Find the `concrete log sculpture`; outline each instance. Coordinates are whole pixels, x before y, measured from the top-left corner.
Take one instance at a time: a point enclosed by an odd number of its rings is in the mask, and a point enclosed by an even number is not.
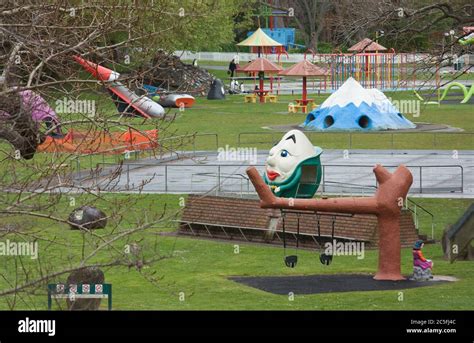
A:
[[[401,273],[400,215],[403,204],[413,180],[411,172],[403,165],[399,166],[393,174],[380,165],[376,165],[373,170],[379,186],[374,196],[370,197],[337,198],[315,199],[299,199],[276,197],[265,183],[255,167],[248,167],[247,173],[259,196],[261,208],[289,209],[326,212],[332,212],[356,214],[372,214],[377,216],[379,232],[379,249],[378,270],[373,279],[380,280],[405,280]]]

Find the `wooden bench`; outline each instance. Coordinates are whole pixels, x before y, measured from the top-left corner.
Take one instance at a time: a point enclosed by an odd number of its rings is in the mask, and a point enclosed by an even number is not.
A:
[[[300,108],[302,111],[302,113],[306,113],[307,109],[307,106],[303,105],[296,105],[292,103],[291,102],[288,106],[288,112],[291,113],[298,113]]]
[[[275,95],[265,95],[264,98],[264,102],[267,102],[276,103],[278,99],[279,98]]]
[[[308,113],[308,108],[310,104],[306,105],[302,105],[290,103],[288,106],[288,112],[291,113],[298,113],[301,108],[302,113]],[[317,106],[315,103],[311,104],[311,110],[315,109]]]
[[[244,100],[245,103],[256,103],[256,100],[257,98],[255,94],[250,94],[252,95],[245,95]]]

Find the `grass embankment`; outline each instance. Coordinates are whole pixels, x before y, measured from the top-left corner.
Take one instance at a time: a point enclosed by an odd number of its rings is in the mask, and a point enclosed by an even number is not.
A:
[[[435,262],[434,274],[457,276],[461,281],[435,286],[404,290],[403,301],[399,301],[398,291],[357,292],[312,295],[296,295],[294,301],[289,301],[287,296],[274,295],[229,281],[227,277],[237,275],[298,275],[336,273],[375,273],[377,264],[377,250],[366,251],[364,260],[358,260],[355,256],[336,257],[330,266],[322,266],[318,259],[318,251],[299,250],[300,261],[294,270],[283,266],[283,248],[232,242],[218,242],[177,237],[159,236],[158,232],[174,230],[175,225],[172,221],[163,227],[150,229],[114,243],[116,249],[123,249],[125,244],[138,241],[145,257],[164,255],[168,258],[138,272],[135,268],[120,267],[105,269],[106,281],[112,283],[114,288],[114,309],[194,309],[326,309],[398,309],[403,310],[426,309],[472,309],[474,305],[474,264],[470,262],[457,262],[451,265],[443,259],[440,244],[427,245],[423,253]],[[19,223],[25,232],[35,232],[39,239],[40,257],[45,266],[66,267],[79,260],[83,253],[82,246],[83,235],[77,231],[69,230],[65,224],[54,224],[44,219],[31,220],[24,217],[12,217],[6,220]],[[123,209],[124,220],[116,227],[120,217],[114,215],[106,229],[94,232],[105,239],[115,231],[125,230],[158,212],[166,203],[169,215],[179,209],[180,195],[150,195],[130,198],[108,194],[95,204],[110,214]],[[436,213],[436,236],[439,240],[445,226],[454,223],[472,201],[466,200],[430,199],[415,199],[418,203]],[[46,294],[39,294],[17,299],[18,308],[46,309]],[[0,269],[7,279],[0,279],[0,289],[8,288],[7,280],[12,283],[16,266],[13,257],[4,257]],[[65,199],[51,209],[56,216],[64,218],[70,211],[69,198]],[[403,274],[410,274],[412,266],[411,249],[402,249]],[[105,262],[110,256],[104,252],[93,258],[90,262]],[[90,196],[78,196],[75,203],[80,204],[90,201]],[[6,234],[1,239],[21,239],[21,235]],[[424,231],[429,232],[429,223],[426,217],[421,223]],[[0,309],[8,309],[4,298],[0,302]],[[234,244],[240,245],[240,254],[234,253]],[[152,275],[157,281],[154,285],[146,280]],[[31,265],[37,262],[24,258],[24,264]],[[65,282],[66,275],[55,280]],[[62,244],[48,244],[53,239]],[[98,240],[86,235],[88,241]],[[86,255],[92,251],[90,247],[85,250]],[[124,202],[128,204],[126,212],[123,206]],[[179,301],[183,293],[185,301]]]

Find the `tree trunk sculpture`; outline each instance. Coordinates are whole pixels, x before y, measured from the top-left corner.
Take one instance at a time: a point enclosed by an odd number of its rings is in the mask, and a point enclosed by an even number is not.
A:
[[[275,197],[270,188],[266,185],[255,167],[248,167],[247,173],[259,196],[261,208],[291,209],[326,212],[334,212],[356,214],[372,214],[377,216],[379,232],[379,251],[378,270],[373,279],[380,280],[404,280],[401,271],[400,216],[401,209],[413,180],[412,174],[403,164],[392,174],[380,165],[376,165],[373,170],[379,185],[375,195],[371,197],[313,199],[299,199]]]

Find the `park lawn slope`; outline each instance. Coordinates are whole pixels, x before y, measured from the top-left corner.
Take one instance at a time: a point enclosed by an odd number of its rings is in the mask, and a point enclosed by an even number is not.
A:
[[[472,309],[474,305],[474,264],[470,262],[458,262],[451,264],[445,261],[440,244],[426,245],[424,254],[435,261],[434,274],[455,276],[461,281],[429,287],[403,290],[403,301],[399,301],[401,295],[396,291],[356,292],[313,295],[295,295],[294,301],[289,301],[288,296],[274,295],[227,280],[231,276],[332,274],[337,273],[357,273],[372,274],[376,272],[378,250],[366,251],[364,260],[358,260],[355,256],[336,257],[330,266],[322,266],[318,258],[319,251],[299,250],[300,260],[296,269],[285,268],[283,261],[283,249],[279,247],[231,242],[220,242],[162,235],[166,231],[175,230],[176,222],[170,220],[165,227],[158,226],[134,235],[130,240],[116,241],[116,247],[121,248],[129,241],[141,242],[144,254],[149,257],[155,253],[167,257],[156,264],[140,269],[123,267],[105,268],[106,282],[113,283],[113,307],[117,310],[133,309],[140,310],[162,309],[171,310],[183,309],[194,310],[321,309],[327,310],[344,309],[398,309],[402,310],[429,309],[435,310],[448,309]],[[44,239],[40,244],[46,250],[40,250],[41,258],[51,264],[65,266],[81,257],[82,233],[70,230],[63,224],[52,224],[38,219],[36,227],[25,230],[36,230],[38,236]],[[129,228],[140,217],[138,209],[150,211],[161,208],[166,204],[170,214],[179,212],[181,195],[145,195],[134,201],[124,196],[104,195],[104,201],[98,203],[107,213],[115,207],[113,201],[130,201],[129,213],[118,229],[123,230]],[[456,221],[472,201],[448,199],[415,199],[418,203],[436,214],[435,236],[439,239],[445,226]],[[17,298],[17,309],[46,309],[46,293]],[[412,266],[411,249],[402,249],[403,274],[411,274]],[[13,276],[14,258],[4,257],[7,262],[0,267],[4,275]],[[65,199],[55,210],[56,215],[63,217],[69,213],[71,208]],[[45,241],[54,237],[69,244],[65,246],[48,246]],[[92,262],[107,262],[108,254],[99,254]],[[99,235],[106,236],[111,233],[112,222],[105,230],[95,231]],[[7,309],[6,298],[0,299],[0,309]],[[0,290],[8,287],[7,283],[3,277],[0,281]],[[421,223],[424,231],[429,231],[427,220]],[[65,281],[66,276],[56,278],[56,282]],[[239,254],[235,253],[235,244],[239,245]],[[8,235],[3,235],[2,240],[8,239]],[[12,218],[17,221],[21,222],[21,218]],[[86,198],[76,200],[87,202]]]

